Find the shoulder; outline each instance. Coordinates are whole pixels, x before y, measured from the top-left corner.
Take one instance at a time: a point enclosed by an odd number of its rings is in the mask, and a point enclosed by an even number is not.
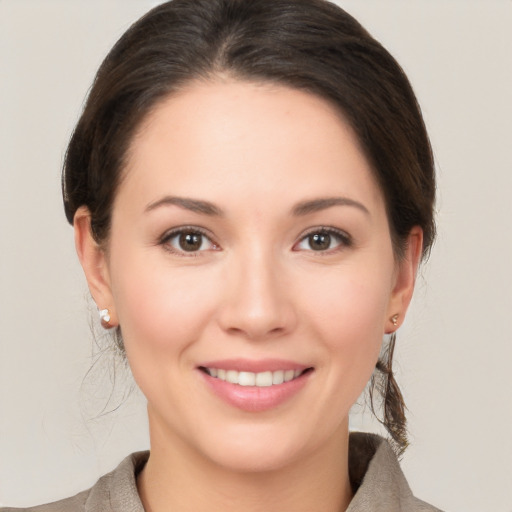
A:
[[[136,481],[137,475],[143,467],[149,456],[149,451],[134,453],[125,458],[113,471],[100,478],[93,487],[72,497],[55,502],[28,508],[0,508],[0,512],[131,512],[144,512],[137,490]]]
[[[0,512],[72,512],[85,510],[84,505],[91,490],[86,490],[72,497],[55,502],[33,507],[25,508],[14,508],[10,507],[4,508],[0,508]]]
[[[397,458],[390,445],[382,438],[375,435],[359,433],[352,433],[350,437],[350,448],[349,463],[352,486],[355,494],[347,512],[388,512],[400,510],[406,510],[410,512],[441,512],[439,509],[420,500],[414,496],[401,470]]]

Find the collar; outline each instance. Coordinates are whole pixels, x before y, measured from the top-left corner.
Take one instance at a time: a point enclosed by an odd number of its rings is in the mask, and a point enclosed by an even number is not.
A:
[[[349,443],[349,473],[354,496],[346,512],[440,512],[439,510],[424,503],[414,497],[401,470],[397,459],[390,445],[381,437],[370,434],[355,432],[350,434]],[[136,479],[149,457],[149,451],[135,452],[124,459],[115,470],[101,478],[88,494],[85,503],[85,512],[144,512],[137,490]]]

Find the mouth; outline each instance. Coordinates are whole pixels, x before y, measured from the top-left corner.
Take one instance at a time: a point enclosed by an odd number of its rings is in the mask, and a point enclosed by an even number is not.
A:
[[[307,388],[315,369],[294,361],[270,358],[255,360],[235,358],[231,359],[203,362],[200,366],[196,367],[206,386],[219,398],[225,403],[246,412],[256,413],[272,410],[291,401],[295,397],[301,395],[301,390]]]
[[[299,378],[303,375],[312,371],[314,368],[298,369],[281,369],[273,371],[267,370],[258,372],[242,371],[238,371],[233,369],[229,369],[210,367],[205,367],[202,366],[198,368],[211,377],[228,383],[246,387],[258,387],[262,388],[282,385],[284,383],[290,382]]]

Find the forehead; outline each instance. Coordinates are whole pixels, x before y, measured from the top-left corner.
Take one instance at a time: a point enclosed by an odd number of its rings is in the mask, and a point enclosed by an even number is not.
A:
[[[372,200],[380,200],[380,194],[370,166],[352,129],[337,110],[327,101],[313,94],[274,84],[257,84],[237,81],[196,82],[158,104],[142,123],[132,142],[128,156],[123,187],[129,186],[140,193],[152,188],[154,192],[171,188],[174,194],[190,195],[193,186],[194,196],[201,195],[223,197],[223,189],[229,195],[254,195],[258,192],[277,199],[282,194],[311,195],[326,195],[327,191],[372,196]]]

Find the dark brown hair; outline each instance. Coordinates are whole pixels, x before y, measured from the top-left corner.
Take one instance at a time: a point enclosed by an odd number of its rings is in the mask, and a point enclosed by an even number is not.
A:
[[[337,108],[353,128],[372,167],[385,199],[395,254],[400,259],[411,227],[420,226],[424,234],[423,255],[429,252],[435,233],[433,214],[435,183],[432,151],[417,101],[407,78],[395,59],[352,17],[340,8],[325,0],[174,0],[154,8],[133,25],[114,46],[99,69],[82,114],[69,143],[62,179],[64,203],[67,219],[71,224],[77,208],[85,205],[91,213],[91,231],[99,244],[108,239],[112,206],[131,140],[140,123],[161,100],[195,80],[210,80],[222,75],[253,82],[271,82],[306,91],[324,98]],[[387,358],[376,366],[383,376],[384,395],[384,424],[399,447],[406,447],[404,404],[391,370],[391,359]],[[394,343],[388,348],[392,356]]]

